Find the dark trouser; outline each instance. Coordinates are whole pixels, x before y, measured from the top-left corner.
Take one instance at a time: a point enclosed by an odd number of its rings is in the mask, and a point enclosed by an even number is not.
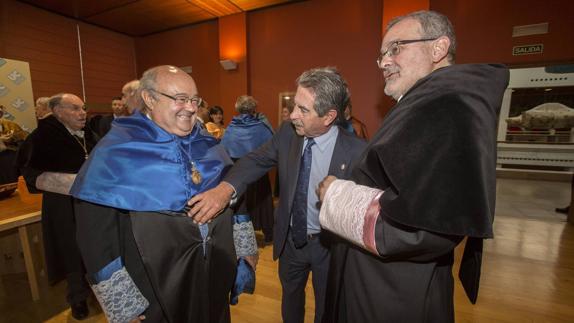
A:
[[[324,304],[330,258],[329,251],[320,235],[316,235],[311,237],[306,245],[299,249],[295,248],[290,234],[289,233],[283,252],[279,258],[279,275],[282,286],[282,315],[284,323],[303,323],[305,310],[305,290],[310,270],[313,274],[312,281],[315,298],[315,323],[320,323],[324,312]]]
[[[89,286],[85,278],[83,273],[71,273],[67,274],[66,278],[68,286],[67,295],[67,301],[70,305],[78,303],[86,300],[89,295],[91,291]]]

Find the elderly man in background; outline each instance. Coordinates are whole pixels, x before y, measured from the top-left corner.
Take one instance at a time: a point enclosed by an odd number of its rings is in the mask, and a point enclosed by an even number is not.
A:
[[[122,100],[127,110],[127,115],[133,114],[135,110],[142,106],[142,101],[138,94],[138,91],[140,83],[138,79],[127,82],[122,88]]]
[[[452,275],[455,248],[464,238],[468,237],[459,275],[472,302],[476,302],[482,250],[482,239],[493,237],[492,223],[494,215],[497,117],[509,76],[508,70],[502,65],[454,65],[456,43],[453,28],[447,17],[433,11],[420,11],[392,20],[388,26],[377,63],[384,73],[385,93],[397,101],[357,164],[349,182],[329,177],[322,182],[318,192],[322,201],[320,220],[323,227],[342,236],[350,242],[348,249],[333,255],[332,272],[326,322],[454,322],[453,288],[454,282]]]
[[[233,244],[232,219],[229,211],[208,224],[198,225],[185,215],[186,203],[194,195],[216,186],[232,161],[216,139],[202,131],[196,124],[197,111],[202,102],[195,83],[190,75],[173,66],[157,66],[146,71],[141,78],[139,91],[143,105],[130,117],[117,119],[110,131],[100,142],[92,155],[80,172],[72,188],[72,195],[78,198],[77,211],[78,242],[93,290],[110,322],[126,322],[145,318],[146,322],[230,322],[229,296],[234,280],[237,259]]]
[[[52,112],[49,107],[49,102],[50,98],[48,97],[40,97],[36,100],[35,105],[35,112],[36,118],[37,120],[41,120],[45,118],[51,114]]]
[[[27,142],[30,146],[29,155],[23,168],[23,173],[29,190],[34,193],[43,192],[42,207],[42,223],[45,255],[49,280],[52,284],[66,278],[68,284],[67,302],[71,305],[73,317],[79,320],[86,318],[89,314],[86,299],[90,293],[90,289],[84,277],[85,272],[76,241],[76,230],[74,214],[74,200],[69,194],[69,189],[75,175],[87,158],[95,143],[90,131],[84,131],[86,120],[86,114],[83,101],[75,95],[67,93],[54,95],[49,101],[49,106],[53,113],[39,122],[37,129],[32,132]]]

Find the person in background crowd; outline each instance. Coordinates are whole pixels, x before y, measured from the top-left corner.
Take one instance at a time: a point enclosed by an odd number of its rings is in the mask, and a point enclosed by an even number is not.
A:
[[[122,98],[123,102],[126,107],[127,115],[133,114],[136,109],[142,106],[141,98],[138,95],[138,91],[140,83],[138,79],[127,82],[122,88]]]
[[[19,171],[18,167],[16,166],[17,152],[28,135],[28,133],[21,128],[17,123],[3,118],[5,111],[5,107],[0,104],[0,184],[4,184],[13,183],[18,181]]]
[[[236,161],[250,152],[258,148],[273,137],[273,130],[265,123],[258,118],[257,109],[257,102],[253,97],[246,95],[242,95],[236,100],[235,108],[239,115],[233,117],[223,138],[222,143],[233,160]],[[268,174],[265,174],[256,181],[248,186],[245,193],[241,198],[240,205],[237,212],[239,214],[246,214],[251,217],[255,230],[263,230],[265,243],[273,241],[273,228],[274,224],[273,209],[273,199],[271,190],[271,186]]]
[[[67,300],[71,307],[72,315],[75,319],[82,320],[88,316],[89,312],[86,300],[90,293],[90,289],[84,277],[85,271],[76,240],[76,228],[74,200],[69,194],[69,189],[78,171],[87,158],[95,144],[95,140],[90,131],[83,131],[86,124],[86,113],[84,109],[84,103],[78,96],[67,93],[54,95],[49,101],[49,106],[53,113],[39,122],[38,127],[30,135],[28,140],[30,147],[29,154],[22,170],[29,191],[33,193],[43,193],[42,200],[42,224],[45,256],[49,281],[53,284],[63,279],[67,280],[68,285]]]
[[[345,109],[344,114],[344,120],[340,124],[341,127],[363,139],[368,140],[368,135],[367,130],[365,124],[353,116],[352,115],[352,105],[351,100]]]
[[[218,139],[221,139],[225,133],[225,129],[223,121],[223,109],[218,106],[212,106],[209,110],[209,119],[210,121],[205,124],[207,131],[213,136]]]
[[[113,97],[111,104],[112,114],[104,115],[97,115],[91,118],[89,122],[91,129],[97,134],[98,138],[101,138],[107,134],[111,128],[113,122],[116,118],[131,115],[128,111],[127,105],[125,105],[121,97]]]
[[[51,114],[52,113],[49,107],[49,97],[40,97],[36,100],[35,109],[35,113],[37,120],[40,120],[45,118]]]

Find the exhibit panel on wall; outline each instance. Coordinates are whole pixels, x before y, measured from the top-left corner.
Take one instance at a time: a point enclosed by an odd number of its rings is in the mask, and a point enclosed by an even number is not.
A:
[[[36,128],[37,124],[34,111],[34,103],[29,64],[26,62],[4,58],[0,58],[0,104],[6,108],[4,118],[17,123],[25,130],[30,132]]]
[[[499,166],[532,169],[544,169],[560,171],[571,171],[574,166],[574,65],[560,66],[514,69],[510,70],[510,81],[502,102],[498,132],[498,157],[497,162]]]

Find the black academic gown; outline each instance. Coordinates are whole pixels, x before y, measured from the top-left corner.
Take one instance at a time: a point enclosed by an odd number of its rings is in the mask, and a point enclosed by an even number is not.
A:
[[[28,160],[22,171],[29,191],[33,193],[43,193],[42,206],[42,224],[45,255],[49,282],[55,283],[65,278],[67,274],[72,273],[84,272],[80,254],[77,247],[76,238],[73,197],[56,193],[44,192],[37,189],[35,185],[37,177],[44,172],[77,173],[85,160],[85,153],[82,147],[83,141],[72,136],[62,123],[61,123],[52,115],[39,122],[38,128],[33,131],[27,139]],[[85,131],[86,151],[90,152],[95,143],[91,132]]]
[[[71,191],[77,198],[76,209],[78,245],[85,263],[88,278],[93,286],[110,279],[100,279],[108,264],[120,259],[135,285],[129,283],[129,290],[139,290],[150,304],[143,313],[146,317],[145,322],[198,323],[222,323],[230,321],[229,295],[233,286],[237,265],[233,239],[233,225],[230,211],[219,215],[208,224],[209,231],[204,242],[198,226],[184,213],[160,210],[182,209],[193,194],[214,187],[231,162],[222,147],[211,137],[195,129],[190,136],[179,138],[167,132],[142,114],[121,118],[101,141],[77,177]],[[113,304],[104,309],[132,314],[129,304],[117,304],[107,291],[115,294],[127,292],[119,283],[102,293],[95,292],[101,304]],[[193,183],[193,166],[202,176],[201,183]],[[122,298],[137,302],[137,298],[129,295]],[[119,268],[111,272],[124,271]]]
[[[233,233],[230,210],[221,214],[210,223],[210,237],[205,254],[198,226],[188,216],[153,212],[130,212],[114,208],[77,200],[78,241],[89,277],[115,259],[121,257],[123,264],[140,291],[150,304],[144,313],[148,322],[187,322],[222,323],[230,321],[229,302],[229,292],[233,285],[236,268],[236,257],[232,239]]]
[[[419,81],[408,91],[391,111],[354,169],[352,178],[356,183],[385,190],[380,202],[381,208],[374,233],[379,255],[374,255],[360,248],[340,243],[333,252],[327,303],[324,322],[454,322],[453,296],[454,282],[452,275],[453,249],[467,235],[473,243],[468,253],[479,260],[473,264],[476,293],[480,270],[481,238],[491,238],[495,197],[496,132],[498,114],[504,90],[508,82],[508,69],[498,65],[456,65],[437,70]]]

